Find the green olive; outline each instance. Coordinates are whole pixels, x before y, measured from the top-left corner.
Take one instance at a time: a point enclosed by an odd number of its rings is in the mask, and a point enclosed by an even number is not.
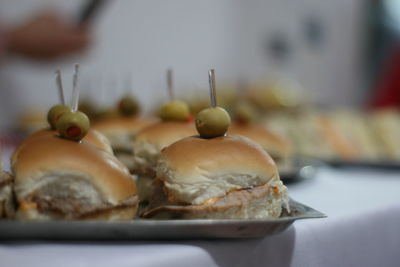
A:
[[[229,127],[231,120],[229,115],[226,110],[220,107],[213,108],[208,108],[203,110],[197,114],[195,122],[197,130],[202,138],[210,138],[214,137],[223,136],[227,131]]]
[[[47,117],[47,119],[52,129],[56,129],[56,124],[59,119],[63,113],[67,112],[71,112],[72,110],[69,106],[65,105],[54,105],[49,111]]]
[[[94,115],[93,120],[98,120],[96,121],[102,120],[113,119],[119,117],[119,113],[118,110],[111,108],[107,108],[99,111]]]
[[[139,111],[139,105],[137,101],[137,100],[132,97],[126,96],[121,99],[118,105],[120,113],[125,116],[131,116],[137,114]]]
[[[243,103],[238,103],[235,108],[235,119],[237,122],[246,124],[255,121],[256,117],[256,112],[254,108],[250,104],[242,102]]]
[[[79,111],[74,112],[67,112],[62,115],[58,121],[56,125],[57,130],[60,134],[64,138],[72,140],[77,141],[81,140],[88,132],[90,127],[90,122],[87,116],[83,113]]]
[[[160,110],[160,116],[163,121],[186,121],[190,117],[190,113],[188,105],[184,102],[180,101],[172,101],[162,106]]]
[[[90,119],[92,119],[96,113],[96,109],[94,105],[90,100],[86,99],[79,101],[79,111],[80,111],[86,114],[89,118]]]

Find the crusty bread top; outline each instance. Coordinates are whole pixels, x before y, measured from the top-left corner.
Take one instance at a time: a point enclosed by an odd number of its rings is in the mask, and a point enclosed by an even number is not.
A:
[[[115,132],[127,132],[131,134],[135,134],[142,129],[148,126],[157,122],[157,119],[153,118],[148,118],[133,116],[135,117],[120,117],[103,120],[97,122],[92,125],[93,129],[95,129],[101,132],[106,135],[111,134]]]
[[[259,144],[268,152],[275,155],[288,156],[292,153],[292,149],[289,142],[273,133],[264,127],[258,125],[250,124],[251,125],[244,124],[232,124],[228,130],[228,134],[236,134],[244,136]]]
[[[111,147],[110,143],[106,137],[98,131],[90,129],[88,133],[83,139],[84,142],[86,142],[90,143],[94,145],[100,149],[112,154],[113,154],[113,151]],[[45,129],[41,129],[43,130],[38,131],[25,139],[17,148],[14,152],[11,157],[11,164],[13,165],[15,160],[18,155],[20,150],[26,145],[30,143],[31,141],[36,139],[36,138],[48,135],[58,135],[58,132],[54,130]]]
[[[227,175],[239,175],[248,174],[260,177],[264,177],[266,183],[272,176],[277,174],[276,165],[269,155],[257,144],[246,138],[236,135],[225,136],[207,139],[196,137],[187,137],[169,146],[162,150],[160,160],[165,162],[174,175],[169,178],[172,183],[198,183],[205,179]]]
[[[140,143],[151,144],[160,150],[165,147],[185,137],[196,135],[197,133],[196,129],[193,123],[183,122],[175,122],[172,121],[168,122],[160,122],[145,128],[136,135],[135,140],[136,145],[140,145]]]

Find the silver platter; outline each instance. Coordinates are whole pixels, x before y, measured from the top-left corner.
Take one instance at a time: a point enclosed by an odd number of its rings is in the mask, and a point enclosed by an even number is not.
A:
[[[363,160],[356,161],[334,160],[328,160],[327,163],[328,164],[335,167],[346,168],[346,167],[353,168],[360,168],[379,169],[388,170],[399,171],[400,169],[400,162],[392,161],[371,161]]]
[[[279,233],[285,230],[296,220],[312,218],[322,218],[327,216],[322,213],[293,200],[290,200],[291,213],[280,218],[276,219],[233,220],[135,220],[128,222],[83,221],[58,221],[38,222],[18,221],[6,220],[0,221],[0,239],[3,240],[116,240],[172,240],[195,239],[214,239],[253,238],[258,238]]]
[[[279,173],[281,180],[285,183],[300,180],[306,179],[310,179],[315,177],[318,171],[319,167],[326,165],[322,161],[315,159],[306,157],[294,156],[290,165],[283,169],[279,169]]]

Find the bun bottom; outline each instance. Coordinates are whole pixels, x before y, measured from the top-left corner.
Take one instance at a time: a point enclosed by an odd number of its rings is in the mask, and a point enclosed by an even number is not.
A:
[[[5,172],[0,172],[0,218],[13,218],[15,213],[15,206],[13,193],[12,188],[12,176],[9,174]]]
[[[154,178],[149,176],[141,175],[139,176],[138,176],[136,180],[136,184],[140,201],[146,201],[146,202],[150,201],[151,198],[154,192],[153,182]]]
[[[134,161],[134,157],[132,153],[131,153],[116,151],[115,154],[116,158],[124,165],[129,169],[130,173],[134,173],[135,166]]]
[[[70,218],[69,220],[92,220],[115,221],[126,221],[131,220],[135,217],[137,209],[137,205],[130,207],[118,207],[89,214],[74,218]],[[56,220],[66,220],[66,218],[60,214],[50,213],[43,213],[38,210],[36,203],[32,202],[26,202],[21,204],[16,214],[15,218],[21,220],[41,221]]]
[[[51,171],[41,173],[35,178],[20,184],[14,188],[18,202],[17,219],[34,220],[82,220],[89,219],[94,220],[98,219],[105,220],[129,220],[134,218],[138,205],[138,195],[133,195],[117,202],[110,202],[99,190],[96,184],[93,184],[89,177],[80,172],[65,171],[59,170],[55,173]]]
[[[283,185],[281,181],[272,181],[267,184],[249,189],[243,189],[239,191],[234,191],[229,193],[224,197],[212,200],[213,202],[200,205],[176,205],[167,203],[154,207],[154,203],[150,204],[148,209],[143,213],[143,217],[147,218],[162,219],[176,218],[185,219],[255,219],[278,218],[282,213],[283,209],[289,211],[288,201],[289,201],[287,188]],[[158,186],[158,190],[162,190],[162,186]]]
[[[15,213],[15,207],[14,203],[12,190],[11,185],[5,185],[7,186],[3,186],[0,190],[0,218],[13,218]]]

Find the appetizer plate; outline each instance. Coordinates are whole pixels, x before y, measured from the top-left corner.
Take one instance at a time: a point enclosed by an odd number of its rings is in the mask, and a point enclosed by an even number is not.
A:
[[[367,168],[379,169],[392,170],[396,170],[396,171],[400,170],[400,162],[386,161],[354,161],[334,160],[330,160],[326,162],[335,167],[340,167],[344,168],[346,167]]]
[[[292,182],[304,179],[308,179],[313,178],[317,174],[318,168],[326,164],[318,160],[306,157],[294,156],[293,160],[291,165],[285,169],[279,171],[280,176],[281,180],[285,183]]]
[[[17,221],[8,220],[0,221],[0,239],[3,240],[172,240],[195,239],[213,239],[258,238],[279,233],[285,230],[296,220],[314,218],[322,218],[327,216],[322,213],[291,199],[290,204],[291,212],[277,219],[231,220],[147,220],[136,220],[128,222],[74,221],[57,221],[39,222]]]

